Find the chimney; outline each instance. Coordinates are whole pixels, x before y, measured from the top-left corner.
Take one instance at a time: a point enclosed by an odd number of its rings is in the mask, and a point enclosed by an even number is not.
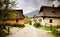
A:
[[[52,7],[54,7],[54,4],[52,4]]]

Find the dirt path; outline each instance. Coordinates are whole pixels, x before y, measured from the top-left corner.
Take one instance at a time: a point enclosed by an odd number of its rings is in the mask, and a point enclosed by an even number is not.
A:
[[[48,35],[46,31],[42,29],[38,29],[30,25],[26,25],[26,27],[24,27],[24,28],[19,30],[18,28],[13,28],[12,33],[11,35],[7,36],[8,37],[54,37],[50,35]]]

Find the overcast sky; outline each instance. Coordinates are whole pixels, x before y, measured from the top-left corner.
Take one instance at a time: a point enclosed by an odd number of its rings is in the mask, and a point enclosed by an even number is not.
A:
[[[54,0],[16,0],[17,6],[16,4],[16,8],[21,9],[23,9],[23,13],[26,14],[35,10],[39,10],[42,5],[51,6],[53,1]]]

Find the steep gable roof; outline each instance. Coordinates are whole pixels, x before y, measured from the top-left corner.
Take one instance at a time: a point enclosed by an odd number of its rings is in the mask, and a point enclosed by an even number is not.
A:
[[[15,18],[10,18],[13,19],[24,19],[23,10],[14,10],[18,13],[17,14]]]
[[[60,17],[60,7],[56,7],[46,6],[42,6],[38,15],[36,16],[40,16],[51,17]]]
[[[40,12],[43,11],[43,8],[49,8],[60,9],[60,4],[58,7],[46,6],[41,6],[40,11]]]
[[[12,10],[12,12],[13,12],[17,15],[14,17],[10,17],[8,13],[6,15],[4,16],[6,17],[1,19],[6,20],[17,19],[24,19],[23,10]],[[12,15],[12,14],[11,13],[11,15]]]

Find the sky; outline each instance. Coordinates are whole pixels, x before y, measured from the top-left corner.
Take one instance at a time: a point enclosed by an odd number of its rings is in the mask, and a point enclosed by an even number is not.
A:
[[[39,10],[42,5],[45,6],[51,6],[53,1],[54,0],[16,0],[16,7],[14,8],[19,9],[23,9],[23,14],[26,14],[31,12],[35,10]]]

